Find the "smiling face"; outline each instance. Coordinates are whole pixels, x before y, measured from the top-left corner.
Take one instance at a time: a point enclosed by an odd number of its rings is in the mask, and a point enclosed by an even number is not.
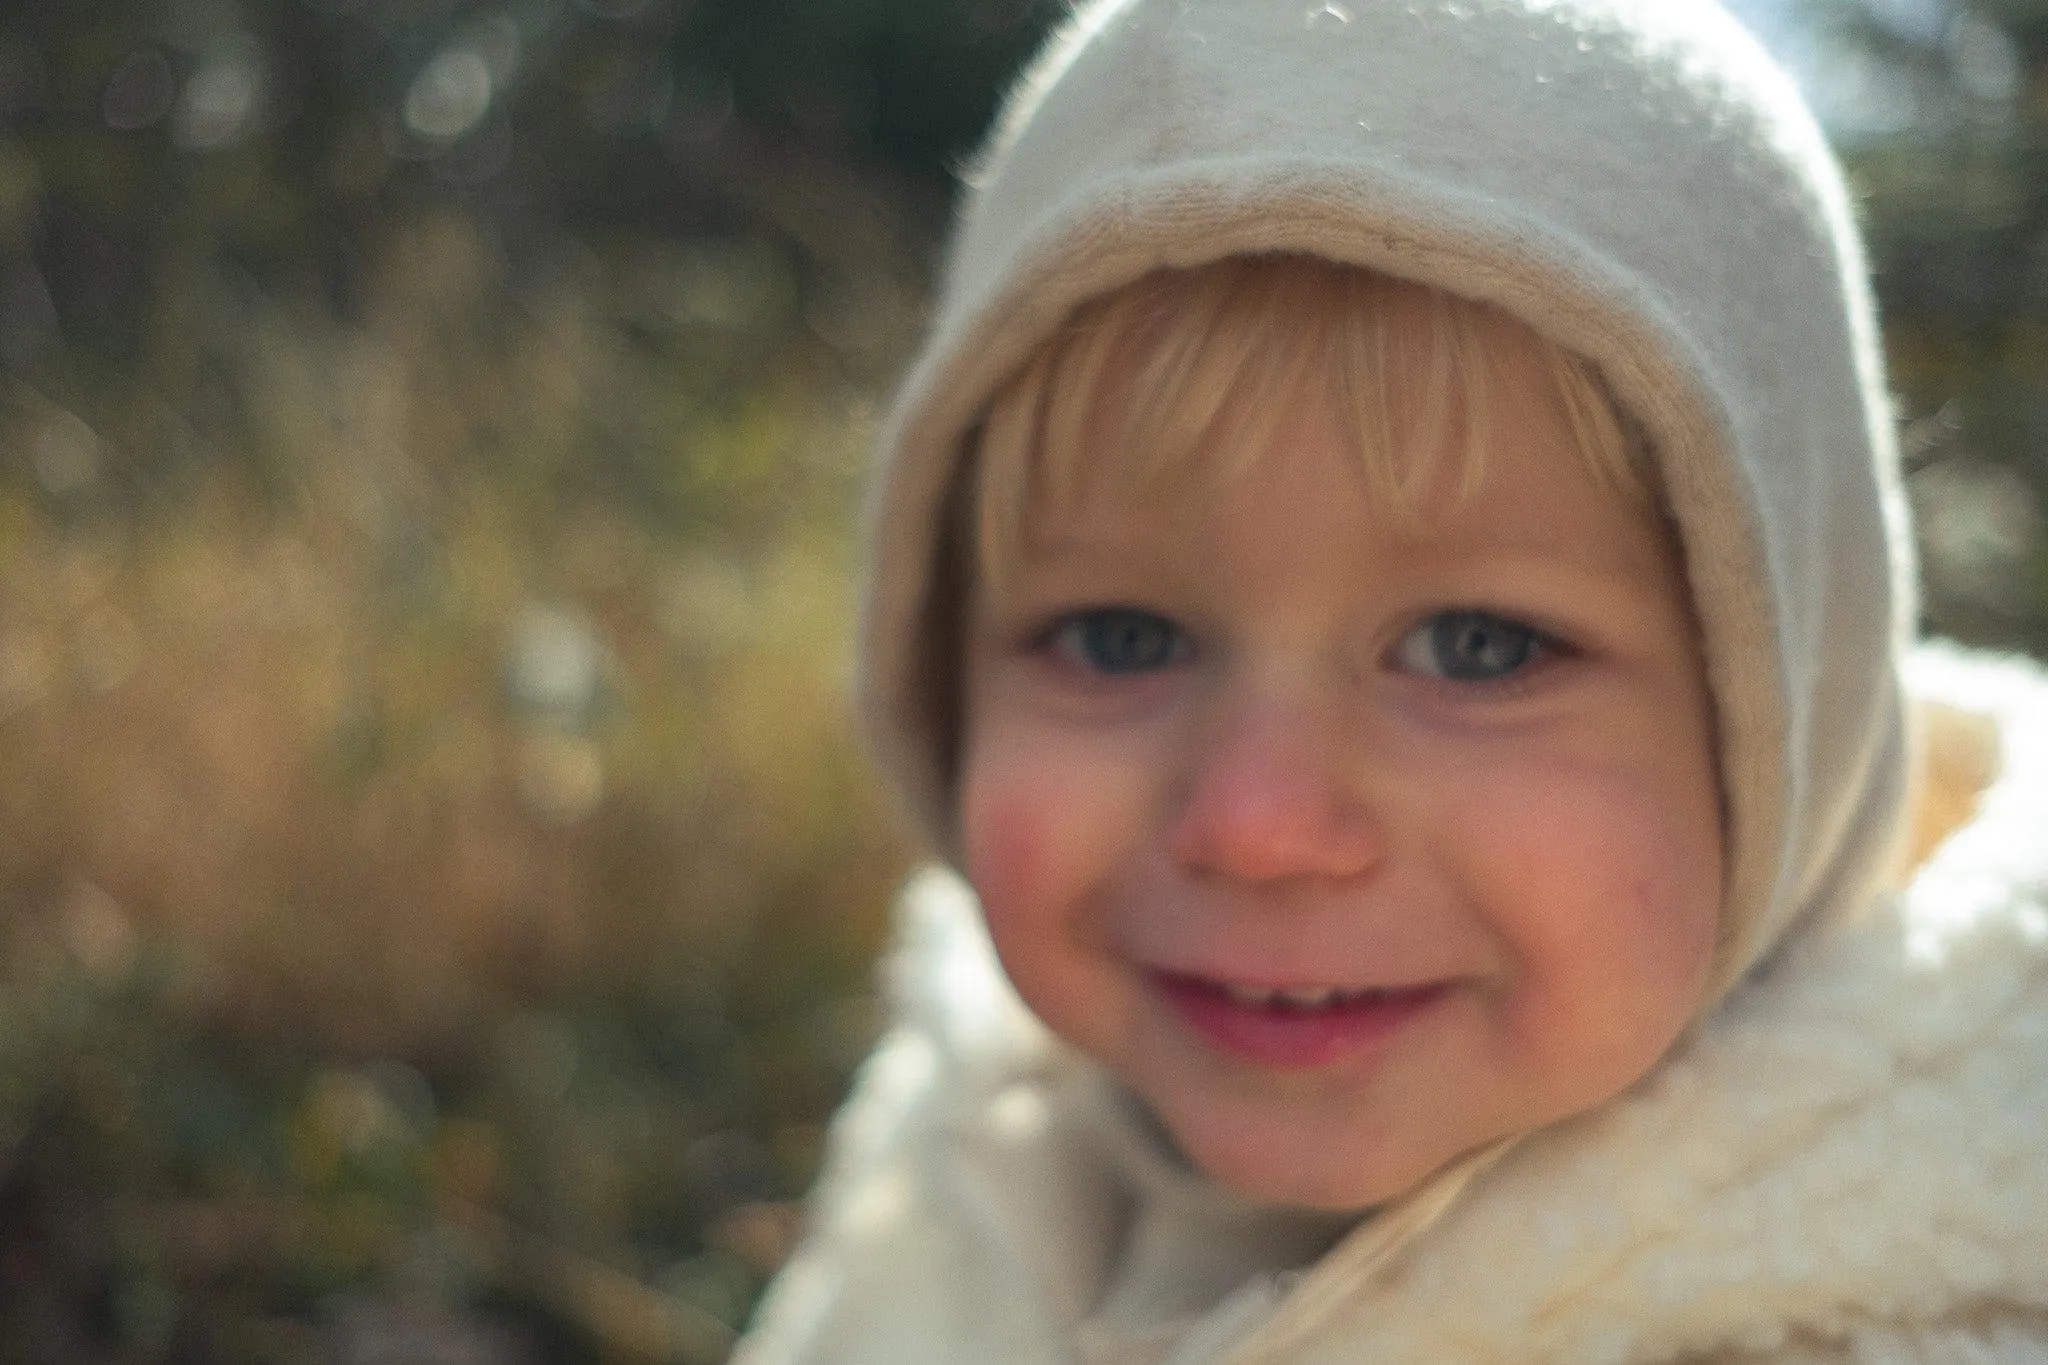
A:
[[[1599,1105],[1645,1074],[1693,1016],[1714,958],[1722,851],[1710,713],[1677,557],[1655,512],[1597,475],[1535,373],[1540,344],[1492,314],[1477,324],[1501,332],[1481,412],[1485,476],[1463,494],[1433,496],[1419,516],[1391,507],[1361,472],[1349,422],[1323,391],[1303,394],[1230,475],[1160,484],[1111,479],[1032,503],[1010,564],[978,575],[966,624],[958,803],[962,855],[1007,974],[1048,1026],[1107,1065],[1151,1107],[1190,1159],[1237,1191],[1268,1202],[1351,1210],[1392,1199],[1462,1153]],[[1094,411],[1120,411],[1128,384],[1114,381]]]

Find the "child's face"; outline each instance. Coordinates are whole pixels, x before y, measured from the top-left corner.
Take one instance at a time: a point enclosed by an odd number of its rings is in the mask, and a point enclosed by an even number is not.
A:
[[[1015,572],[980,590],[970,612],[959,805],[965,861],[1006,971],[1049,1026],[1109,1066],[1149,1104],[1190,1158],[1226,1184],[1263,1201],[1350,1210],[1388,1200],[1465,1151],[1599,1105],[1648,1071],[1692,1016],[1711,966],[1721,894],[1722,844],[1710,712],[1677,556],[1654,515],[1595,481],[1547,406],[1497,402],[1484,482],[1474,495],[1416,524],[1374,505],[1325,404],[1305,401],[1251,475],[1214,495],[1145,500],[1108,494],[1033,519]]]

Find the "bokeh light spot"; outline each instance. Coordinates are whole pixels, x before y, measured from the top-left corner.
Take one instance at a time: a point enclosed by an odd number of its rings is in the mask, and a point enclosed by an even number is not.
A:
[[[408,130],[432,142],[450,143],[473,130],[488,112],[495,92],[490,64],[485,55],[473,46],[457,46],[437,55],[418,75],[408,90],[403,115]]]
[[[261,57],[254,44],[245,40],[232,44],[207,59],[186,83],[175,112],[174,137],[180,146],[190,150],[207,151],[229,147],[243,140],[254,127],[261,105],[265,76]]]

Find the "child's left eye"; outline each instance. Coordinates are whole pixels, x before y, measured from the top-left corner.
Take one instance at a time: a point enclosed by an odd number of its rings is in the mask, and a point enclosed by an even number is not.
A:
[[[1401,667],[1420,675],[1464,683],[1501,682],[1523,671],[1552,648],[1543,633],[1523,623],[1475,609],[1439,612],[1416,625],[1398,644],[1395,655]]]
[[[1152,672],[1178,664],[1185,658],[1190,644],[1186,635],[1172,620],[1152,612],[1131,608],[1097,608],[1074,613],[1055,623],[1048,636],[1048,642],[1056,654],[1090,671],[1108,675],[1128,675]]]

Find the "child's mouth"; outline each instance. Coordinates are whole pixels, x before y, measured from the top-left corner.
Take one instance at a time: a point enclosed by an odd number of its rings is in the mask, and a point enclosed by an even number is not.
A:
[[[1443,997],[1449,988],[1446,983],[1398,987],[1344,987],[1324,985],[1276,989],[1163,972],[1153,974],[1160,991],[1179,1017],[1211,1046],[1241,1059],[1274,1069],[1301,1070],[1353,1059],[1386,1043],[1405,1023]]]

